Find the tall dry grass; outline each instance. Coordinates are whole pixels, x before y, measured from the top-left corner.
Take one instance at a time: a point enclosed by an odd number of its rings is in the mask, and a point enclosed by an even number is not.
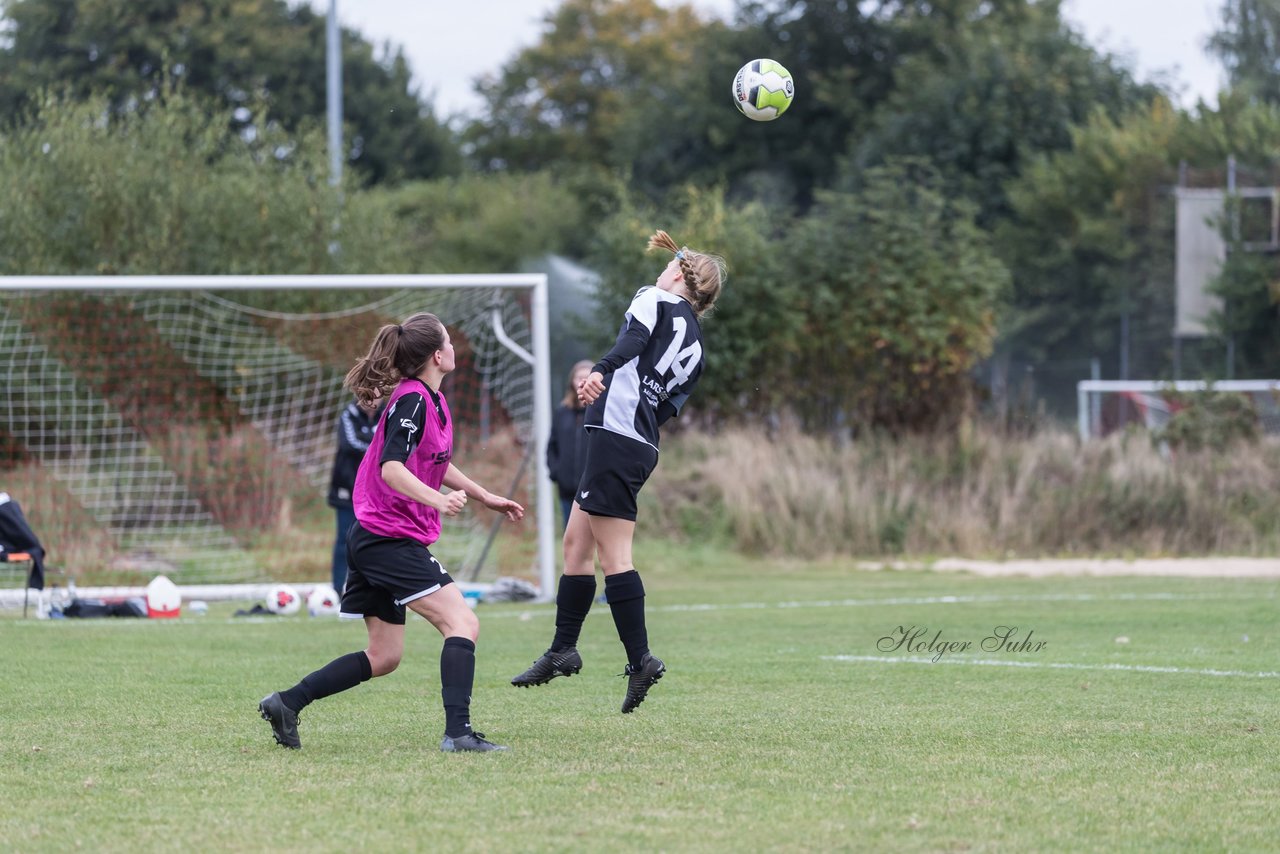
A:
[[[715,434],[687,432],[665,439],[659,468],[642,494],[641,527],[649,536],[677,533],[691,539],[713,538],[750,552],[811,558],[833,555],[957,555],[979,557],[1094,555],[1138,556],[1228,554],[1280,555],[1280,441],[1269,439],[1224,450],[1164,455],[1140,432],[1082,444],[1072,432],[1050,429],[1032,437],[1011,437],[985,427],[969,425],[952,437],[897,440],[875,437],[840,443],[797,433],[730,430]]]

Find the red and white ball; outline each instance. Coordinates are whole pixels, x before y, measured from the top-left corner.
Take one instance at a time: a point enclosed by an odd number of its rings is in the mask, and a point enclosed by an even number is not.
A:
[[[313,588],[307,596],[307,610],[309,615],[313,617],[338,615],[340,608],[340,596],[332,586],[326,585],[320,585]]]
[[[265,598],[265,607],[272,613],[284,616],[296,614],[301,609],[302,599],[297,590],[288,584],[276,584],[269,589]]]

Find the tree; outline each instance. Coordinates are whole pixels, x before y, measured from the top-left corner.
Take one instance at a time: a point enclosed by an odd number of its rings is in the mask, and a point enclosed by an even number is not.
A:
[[[669,120],[666,109],[675,103],[693,61],[704,25],[688,5],[668,10],[652,0],[568,0],[546,16],[541,40],[509,60],[497,78],[481,82],[477,89],[486,102],[487,117],[473,124],[466,135],[482,168],[530,170],[557,163],[590,163],[609,167],[628,166],[616,153],[630,114],[638,110],[659,127]]]
[[[414,273],[508,272],[520,269],[523,262],[551,253],[564,252],[586,227],[586,214],[572,187],[556,181],[547,172],[528,174],[470,174],[431,181],[409,182],[392,188],[372,188],[352,198],[343,219],[383,221],[390,216],[398,225],[399,238],[394,244],[384,239],[380,267],[382,271]]]
[[[1166,368],[1173,318],[1173,200],[1165,190],[1176,181],[1178,156],[1184,148],[1186,118],[1175,111],[1166,99],[1158,99],[1147,109],[1116,121],[1100,112],[1074,132],[1071,150],[1035,156],[1008,191],[1013,214],[1001,226],[999,243],[1014,274],[1013,296],[1002,337],[1002,347],[1036,362],[1102,357],[1106,376],[1119,376],[1122,357],[1120,327],[1126,315],[1130,323],[1129,377],[1159,376]]]
[[[0,133],[0,246],[0,274],[238,274],[363,272],[376,268],[382,240],[396,242],[393,218],[347,217],[338,236],[345,248],[339,255],[330,252],[341,192],[328,184],[324,137],[315,132],[291,137],[270,121],[252,141],[232,133],[201,98],[169,92],[139,111],[112,112],[102,95],[81,102],[48,100],[35,105],[26,124]]]
[[[867,170],[859,187],[849,192],[821,192],[810,215],[800,222],[785,241],[787,277],[800,283],[804,320],[797,343],[798,356],[791,369],[795,404],[809,428],[881,429],[895,433],[925,431],[954,426],[967,411],[971,393],[970,370],[993,349],[998,306],[1008,287],[1009,274],[996,256],[988,236],[977,227],[972,203],[947,197],[939,174],[923,161],[903,160]]]
[[[724,190],[687,187],[674,191],[662,206],[624,195],[615,213],[600,224],[587,261],[601,276],[597,304],[594,346],[603,354],[611,344],[619,323],[638,288],[651,284],[668,260],[643,251],[649,236],[660,227],[685,246],[723,256],[729,268],[725,286],[712,312],[704,318],[706,366],[691,413],[710,411],[725,416],[763,421],[791,402],[793,386],[789,378],[789,354],[794,353],[800,334],[802,290],[785,268],[785,235],[789,220],[757,203],[735,206],[726,202]]]
[[[0,13],[10,21],[10,43],[0,48],[0,115],[19,121],[42,91],[64,92],[78,98],[105,93],[117,111],[154,98],[170,80],[218,104],[230,126],[253,133],[261,131],[263,104],[290,132],[325,115],[325,20],[304,3],[292,7],[283,0],[80,0],[0,0]],[[373,182],[451,174],[460,168],[460,155],[450,132],[419,100],[401,51],[375,58],[374,48],[355,32],[342,31],[344,74],[344,117],[350,128],[346,152],[349,162]]]
[[[101,95],[82,102],[52,99],[38,103],[26,124],[0,133],[0,246],[0,275],[81,274],[284,274],[511,271],[524,260],[563,247],[584,220],[573,193],[545,176],[476,176],[362,189],[352,179],[336,190],[328,184],[325,139],[317,130],[291,136],[268,117],[263,132],[250,139],[231,131],[204,99],[170,90],[137,111],[112,112]],[[275,292],[276,308],[318,308],[285,305],[297,292]],[[323,297],[340,302],[349,296],[334,290]]]
[[[1250,98],[1273,104],[1280,103],[1280,4],[1273,0],[1224,0],[1220,13],[1222,25],[1210,38],[1207,46],[1210,53],[1217,56],[1226,68],[1231,89]]]
[[[1222,230],[1227,243],[1227,258],[1220,275],[1209,287],[1223,298],[1223,310],[1210,318],[1209,327],[1221,347],[1229,341],[1234,353],[1234,376],[1239,377],[1271,378],[1280,366],[1280,337],[1275,333],[1280,319],[1280,262],[1274,252],[1258,252],[1244,244],[1269,240],[1276,203],[1273,199],[1268,205],[1247,205],[1240,198],[1229,199]],[[1186,157],[1193,165],[1222,167],[1230,156],[1235,158],[1245,172],[1261,173],[1269,185],[1280,175],[1280,102],[1256,98],[1256,90],[1247,86],[1242,90],[1222,93],[1216,110],[1202,110],[1195,122],[1189,122],[1185,136]]]
[[[816,190],[832,187],[841,157],[868,127],[875,109],[888,98],[896,85],[897,71],[908,47],[896,40],[881,3],[861,3],[854,0],[746,0],[740,4],[730,44],[739,62],[722,70],[721,90],[728,88],[730,77],[744,58],[770,57],[784,64],[796,79],[796,98],[784,117],[757,128],[740,121],[722,161],[727,164],[724,179],[740,191],[777,187],[790,194],[786,199],[803,212],[812,202]]]
[[[954,192],[978,203],[981,223],[988,226],[1009,213],[1005,183],[1018,176],[1028,155],[1070,148],[1072,129],[1098,112],[1115,117],[1158,96],[1158,88],[1134,83],[1131,73],[1110,56],[1099,55],[1062,21],[1057,2],[1030,3],[1025,0],[947,0],[943,2],[896,2],[883,4],[902,54],[893,93],[877,110],[868,133],[852,142],[850,169],[859,170],[897,156],[926,156],[941,172]]]

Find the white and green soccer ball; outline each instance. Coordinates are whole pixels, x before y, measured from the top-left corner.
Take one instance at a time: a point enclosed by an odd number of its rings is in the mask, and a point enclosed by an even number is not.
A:
[[[782,115],[789,108],[794,96],[794,81],[787,69],[774,60],[763,58],[747,62],[738,72],[733,81],[733,100],[740,112],[755,121],[771,121]]]

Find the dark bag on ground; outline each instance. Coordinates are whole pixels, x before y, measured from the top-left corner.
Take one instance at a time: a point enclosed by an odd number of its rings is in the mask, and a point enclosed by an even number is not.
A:
[[[116,602],[108,602],[98,599],[82,599],[78,598],[71,601],[62,611],[63,616],[69,618],[133,617],[147,618],[147,610],[145,600],[137,597]]]

